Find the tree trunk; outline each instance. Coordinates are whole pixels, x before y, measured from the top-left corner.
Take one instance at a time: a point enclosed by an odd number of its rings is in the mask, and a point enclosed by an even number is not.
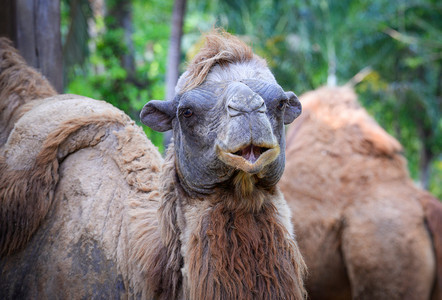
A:
[[[422,187],[423,188],[427,190],[428,190],[429,186],[430,173],[430,169],[432,161],[433,156],[430,150],[424,147],[421,151],[419,166],[420,178],[420,183]]]
[[[14,39],[16,28],[14,15],[15,17],[15,0],[2,0],[2,5],[1,3],[2,8],[0,10],[0,37],[7,37],[11,39],[12,40],[16,40]]]
[[[336,66],[336,62],[337,60],[335,51],[335,47],[332,40],[331,42],[330,40],[327,51],[328,51],[328,70],[327,85],[333,87],[337,85]]]
[[[124,45],[126,48],[124,52],[120,57],[121,65],[127,72],[127,76],[129,81],[135,82],[135,70],[134,49],[132,37],[133,30],[132,25],[132,9],[131,11],[132,1],[119,0],[117,1],[113,1],[114,4],[109,7],[109,11],[108,15],[115,18],[115,23],[111,24],[110,28],[116,29],[117,28],[122,28],[124,32],[123,41]]]
[[[172,24],[170,40],[168,55],[166,75],[166,100],[169,100],[173,98],[175,94],[175,86],[178,80],[179,74],[179,67],[181,55],[181,41],[182,35],[183,21],[185,13],[186,4],[186,0],[175,0],[174,5],[172,19]]]
[[[179,67],[181,55],[181,41],[183,30],[183,23],[186,7],[186,0],[175,0],[173,9],[171,33],[168,54],[166,74],[166,94],[165,99],[168,100],[172,99],[175,95],[175,87],[179,77]],[[171,140],[172,136],[171,130],[164,133],[164,145],[166,150]]]
[[[62,54],[60,24],[60,4],[59,0],[3,0],[0,16],[1,20],[0,25],[0,34],[9,37],[25,59],[27,63],[41,72],[51,83],[60,94],[63,90]]]
[[[421,187],[428,190],[430,181],[430,171],[431,165],[435,155],[432,150],[430,145],[431,135],[431,128],[426,128],[421,124],[424,122],[420,121],[418,127],[418,132],[419,138],[422,144],[422,147],[420,151],[419,170],[419,179]]]

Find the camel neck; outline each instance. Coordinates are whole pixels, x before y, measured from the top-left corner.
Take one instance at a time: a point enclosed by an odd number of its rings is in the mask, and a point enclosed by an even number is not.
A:
[[[185,192],[177,181],[163,182],[162,198],[159,213],[161,236],[169,256],[168,260],[176,263],[176,269],[181,271],[183,297],[190,299],[220,299],[224,298],[235,299],[273,298],[302,299],[304,292],[302,281],[304,274],[304,263],[292,235],[289,210],[279,190],[262,194],[263,199],[260,211],[241,209],[232,209],[235,202],[246,199],[239,199],[232,193],[218,191],[210,195],[193,198]],[[167,159],[163,169],[164,176],[177,179],[173,161]]]

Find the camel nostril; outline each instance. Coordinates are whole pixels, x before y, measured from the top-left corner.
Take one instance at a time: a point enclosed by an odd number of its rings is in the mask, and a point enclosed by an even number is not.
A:
[[[257,111],[263,113],[267,111],[266,106],[264,101],[262,101],[261,105],[258,107]]]
[[[230,106],[232,105],[228,105],[227,110],[230,116],[235,116],[239,115],[243,113],[244,112],[239,109],[241,108]]]

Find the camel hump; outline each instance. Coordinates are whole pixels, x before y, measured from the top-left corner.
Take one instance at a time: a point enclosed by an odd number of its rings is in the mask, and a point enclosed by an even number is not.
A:
[[[317,90],[305,93],[300,98],[303,108],[303,116],[300,117],[300,121],[294,123],[299,127],[303,124],[303,119],[311,117],[324,127],[328,128],[334,132],[339,132],[343,134],[340,138],[352,141],[353,151],[367,155],[378,155],[393,156],[402,151],[402,147],[398,141],[390,135],[380,126],[376,122],[359,103],[355,92],[350,86],[344,86],[340,87],[323,87]],[[293,140],[289,133],[287,146]],[[298,131],[295,128],[294,132]]]
[[[55,90],[44,76],[33,68],[27,65],[25,60],[20,55],[18,51],[13,46],[11,41],[6,38],[0,38],[0,146],[5,143],[15,123],[30,107],[25,108],[24,104],[31,102],[36,99],[41,99],[53,96],[57,94]]]
[[[442,299],[442,203],[436,198],[432,195],[425,192],[419,199],[424,209],[425,216],[427,225],[432,237],[436,259],[437,266],[436,269],[437,274],[436,275],[435,291],[436,299]]]
[[[108,135],[125,127],[135,127],[133,121],[120,110],[105,102],[74,95],[59,95],[38,102],[17,121],[6,142],[0,149],[0,257],[9,254],[25,245],[47,214],[51,206],[59,177],[58,170],[59,163],[68,155],[80,149],[93,146],[97,144]]]

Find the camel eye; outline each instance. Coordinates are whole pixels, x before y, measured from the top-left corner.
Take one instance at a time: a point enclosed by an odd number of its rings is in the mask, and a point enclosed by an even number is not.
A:
[[[183,115],[185,118],[189,118],[193,115],[193,111],[189,108],[186,108],[185,110],[184,108]]]
[[[277,108],[278,106],[278,109],[282,110],[286,107],[287,101],[288,100],[283,99],[285,100],[282,100],[279,102]]]

